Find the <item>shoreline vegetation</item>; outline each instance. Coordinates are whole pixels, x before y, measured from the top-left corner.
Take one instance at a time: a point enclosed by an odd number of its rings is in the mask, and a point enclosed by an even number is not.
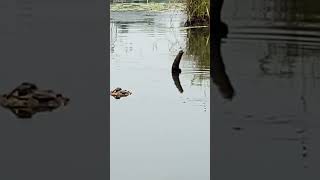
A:
[[[115,12],[134,11],[139,11],[158,12],[162,12],[172,10],[180,11],[185,12],[188,18],[184,25],[187,27],[198,27],[209,26],[210,15],[209,12],[210,1],[208,0],[187,0],[184,3],[180,2],[158,3],[153,2],[145,3],[111,3],[110,6],[111,11]]]
[[[191,24],[187,27],[186,25],[188,18],[186,7],[186,3],[171,3],[173,2],[165,3],[147,3],[114,3],[110,4],[111,10],[113,12],[131,12],[142,12],[142,16],[149,14],[150,11],[156,14],[163,12],[169,11],[180,14],[180,12],[183,13],[183,19],[179,27],[174,28],[187,32],[185,55],[188,56],[189,63],[192,63],[196,70],[200,72],[205,72],[210,65],[210,42],[209,44],[210,34],[208,24]],[[191,84],[197,84],[202,85],[208,81],[205,80],[210,79],[210,74],[204,73],[195,73]],[[179,87],[179,78],[177,78],[179,73],[173,73],[173,78],[176,85],[179,91],[183,92],[181,85]],[[178,64],[176,69],[180,69]],[[206,22],[205,20],[200,22]]]
[[[187,21],[185,24],[185,26],[209,26],[210,18],[209,8],[210,6],[210,0],[186,0],[186,13],[188,17]]]
[[[186,7],[185,3],[155,3],[151,2],[149,3],[114,3],[110,4],[110,7],[111,11],[117,12],[132,11],[143,11],[160,12],[167,11],[171,10],[184,11]]]

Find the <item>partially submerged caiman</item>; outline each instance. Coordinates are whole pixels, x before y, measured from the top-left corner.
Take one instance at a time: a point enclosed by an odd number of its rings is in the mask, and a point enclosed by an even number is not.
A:
[[[111,91],[110,95],[114,97],[116,99],[120,99],[121,97],[125,97],[131,95],[132,93],[130,91],[126,90],[124,90],[118,87],[119,88],[117,88],[112,91]]]
[[[64,97],[60,94],[55,93],[51,90],[40,90],[35,84],[25,82],[20,85],[8,94],[3,94],[0,98],[0,105],[10,110],[16,115],[20,118],[31,118],[35,113],[40,112],[51,111],[65,105],[69,102],[69,98]]]
[[[182,56],[184,52],[182,51],[184,50],[180,50],[173,62],[171,69],[172,77],[177,88],[178,88],[179,92],[183,93],[183,89],[180,83],[179,76],[181,72],[181,69],[179,67]],[[131,92],[127,90],[123,90],[122,88],[118,87],[116,88],[110,92],[110,95],[114,97],[115,99],[119,99],[123,97],[126,97],[132,94]]]

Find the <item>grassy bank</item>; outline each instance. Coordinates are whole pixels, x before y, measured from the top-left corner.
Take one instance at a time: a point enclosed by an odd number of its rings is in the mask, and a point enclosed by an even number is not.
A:
[[[186,12],[188,16],[188,19],[185,25],[188,26],[196,26],[209,25],[210,13],[209,14],[210,4],[210,0],[186,0]]]
[[[174,1],[175,2],[165,3],[156,3],[152,2],[146,3],[114,3],[110,4],[111,8],[111,11],[115,12],[116,11],[120,12],[129,11],[138,11],[159,12],[166,11],[170,10],[185,11],[188,17],[187,22],[184,24],[187,26],[208,26],[209,24],[209,20],[210,16],[209,12],[210,0],[186,0],[183,3]]]

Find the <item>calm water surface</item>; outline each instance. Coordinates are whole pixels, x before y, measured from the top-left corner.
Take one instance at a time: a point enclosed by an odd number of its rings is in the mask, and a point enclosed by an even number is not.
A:
[[[12,180],[31,179],[35,180],[94,179],[107,179],[108,151],[108,117],[107,112],[108,98],[107,59],[105,48],[105,20],[99,10],[100,4],[80,1],[78,5],[74,7],[74,2],[67,1],[37,0],[19,0],[13,1],[5,0],[0,2],[0,50],[1,68],[0,75],[1,79],[0,94],[7,93],[24,81],[35,83],[40,89],[49,89],[61,93],[71,99],[70,104],[64,108],[51,112],[46,112],[35,114],[32,119],[19,119],[8,110],[0,107],[0,179]]]
[[[142,180],[157,179],[170,179],[174,180],[183,179],[194,179],[205,180],[209,179],[209,133],[210,86],[209,71],[210,67],[209,56],[209,43],[205,44],[208,34],[208,29],[194,32],[184,30],[185,15],[180,12],[171,11],[158,13],[140,12],[111,12],[110,32],[111,36],[111,79],[110,88],[120,87],[132,91],[133,95],[118,100],[111,97],[111,180],[136,179]],[[179,78],[184,93],[179,93],[171,74],[171,65],[180,48],[185,51],[180,65],[182,72]]]
[[[221,47],[222,55],[231,83],[236,92],[234,98],[230,101],[223,98],[214,84],[213,89],[213,108],[212,151],[214,152],[212,164],[213,170],[213,178],[218,180],[229,179],[258,179],[262,180],[301,179],[319,179],[320,175],[318,168],[320,164],[319,148],[320,128],[319,118],[320,82],[320,35],[319,31],[320,25],[320,14],[319,3],[312,1],[276,0],[268,1],[258,0],[244,1],[225,1],[223,12],[223,18],[228,25],[230,32],[228,38],[223,40]]]

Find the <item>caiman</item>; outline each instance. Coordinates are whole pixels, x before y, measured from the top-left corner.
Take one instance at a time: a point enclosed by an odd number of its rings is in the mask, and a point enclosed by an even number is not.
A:
[[[69,98],[67,98],[58,93],[56,93],[51,90],[41,90],[35,85],[31,83],[24,82],[8,94],[3,94],[0,98],[0,105],[10,110],[20,118],[31,118],[35,113],[40,112],[51,111],[65,105],[69,102]]]

